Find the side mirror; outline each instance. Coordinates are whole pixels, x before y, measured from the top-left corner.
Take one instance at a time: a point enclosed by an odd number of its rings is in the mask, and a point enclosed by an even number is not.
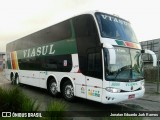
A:
[[[109,61],[109,64],[116,64],[116,53],[114,48],[111,44],[107,43],[108,44],[102,44],[103,47],[108,49],[109,53],[109,59],[110,57]]]
[[[152,56],[153,60],[153,66],[157,66],[157,57],[155,53],[153,51],[145,49],[146,50],[141,50],[141,54],[142,53],[150,54]]]

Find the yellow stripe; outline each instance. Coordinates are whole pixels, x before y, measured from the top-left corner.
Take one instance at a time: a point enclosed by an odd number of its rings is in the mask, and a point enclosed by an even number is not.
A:
[[[18,70],[19,68],[18,64],[17,55],[16,51],[15,51],[11,53],[12,61],[12,69],[14,69]]]
[[[17,54],[18,53],[14,52],[15,60],[16,70],[20,69],[19,68],[18,63]]]

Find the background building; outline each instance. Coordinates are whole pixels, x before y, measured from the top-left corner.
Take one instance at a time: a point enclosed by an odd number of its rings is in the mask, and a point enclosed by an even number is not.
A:
[[[145,54],[141,57],[143,57],[144,63],[144,72],[145,80],[151,82],[157,82],[159,78],[158,75],[158,69],[160,69],[159,66],[155,67],[153,67],[153,63],[152,65],[153,61],[151,55],[147,54]],[[160,39],[153,39],[155,40],[151,40],[140,42],[142,49],[148,49],[153,51],[156,55],[159,62],[160,62]]]
[[[155,40],[151,40],[140,42],[142,49],[148,49],[153,51],[157,56],[157,58],[160,57],[160,39],[153,39]],[[144,62],[152,62],[152,58],[151,55],[147,54],[144,54],[143,57]]]
[[[2,69],[5,68],[5,52],[0,52],[0,71],[4,70]]]

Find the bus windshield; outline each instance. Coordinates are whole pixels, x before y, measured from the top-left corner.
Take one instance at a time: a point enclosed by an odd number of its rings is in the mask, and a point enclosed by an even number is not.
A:
[[[127,81],[131,80],[135,81],[143,79],[143,63],[141,58],[141,54],[140,50],[132,49],[129,48],[115,47],[116,55],[116,64],[109,64],[109,62],[108,62],[110,58],[109,57],[108,49],[104,48],[105,68],[105,79],[109,81]]]
[[[133,42],[137,43],[137,39],[134,32],[131,27],[130,23],[120,18],[110,15],[103,13],[96,12],[98,13],[95,14],[97,19],[98,23],[100,29],[101,37],[105,38],[109,38],[122,40],[126,41]]]

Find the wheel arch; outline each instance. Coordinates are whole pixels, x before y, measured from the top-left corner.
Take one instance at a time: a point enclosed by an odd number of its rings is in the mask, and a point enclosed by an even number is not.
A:
[[[70,81],[72,83],[74,90],[74,96],[75,94],[75,85],[73,79],[69,76],[66,76],[62,77],[62,78],[60,82],[60,92],[62,92],[62,89],[63,85],[66,81]]]
[[[58,87],[58,81],[55,75],[49,75],[47,79],[46,86],[47,89],[50,81],[51,79],[52,81],[52,77],[56,82]]]

